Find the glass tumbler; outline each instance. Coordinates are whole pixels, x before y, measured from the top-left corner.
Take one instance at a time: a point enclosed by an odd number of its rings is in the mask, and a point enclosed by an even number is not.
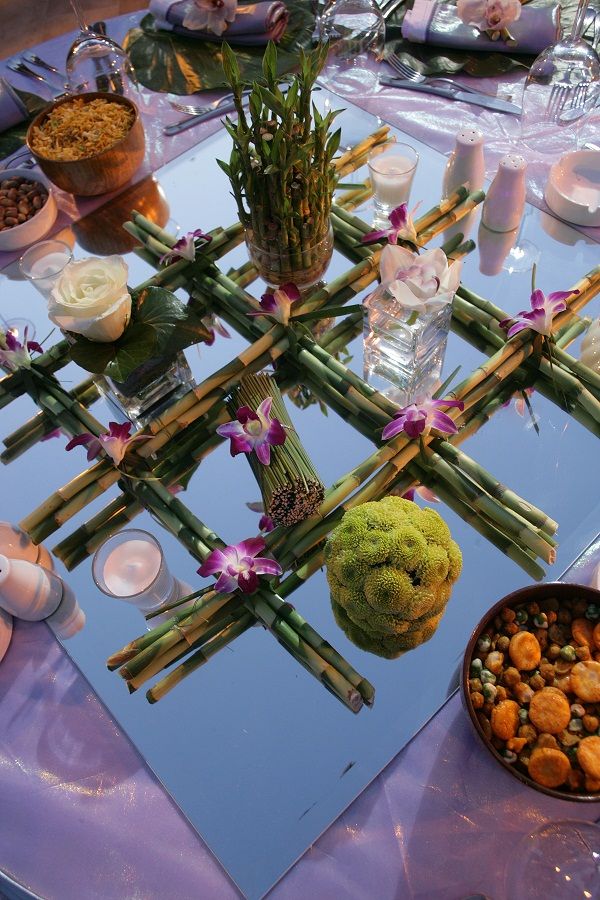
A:
[[[389,223],[389,214],[397,207],[409,200],[411,189],[419,158],[418,154],[413,147],[407,144],[395,142],[382,149],[377,149],[371,152],[368,161],[368,165],[373,192],[375,226],[386,227]]]
[[[47,240],[35,244],[25,251],[19,260],[19,268],[21,272],[39,292],[44,298],[48,298],[55,283],[66,267],[71,262],[73,257],[71,248],[61,240]]]
[[[330,51],[326,67],[319,78],[325,85],[341,95],[348,95],[359,92],[368,93],[375,89],[378,83],[377,63],[382,57],[385,41],[385,22],[379,6],[372,0],[335,0],[328,5],[319,21],[318,31],[320,40],[329,44]]]
[[[191,593],[191,588],[172,575],[168,567],[160,544],[152,534],[140,529],[126,529],[109,537],[96,551],[92,564],[92,575],[97,587],[105,594],[132,604],[143,613],[153,612]],[[152,626],[161,620],[157,619]]]

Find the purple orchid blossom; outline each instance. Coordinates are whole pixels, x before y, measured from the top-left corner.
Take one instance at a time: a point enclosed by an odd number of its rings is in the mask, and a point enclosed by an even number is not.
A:
[[[56,428],[49,432],[40,439],[41,442],[45,442],[52,439],[57,438],[61,436],[62,432],[60,428]]]
[[[194,262],[197,248],[196,245],[196,240],[201,240],[203,244],[209,244],[212,240],[212,236],[205,234],[200,228],[187,233],[175,243],[171,250],[162,256],[159,261],[159,265],[164,265],[182,259]]]
[[[390,227],[386,229],[373,231],[363,236],[360,242],[365,244],[379,242],[386,239],[389,244],[397,244],[401,241],[407,241],[413,244],[417,243],[417,234],[413,219],[413,214],[417,210],[418,203],[409,214],[407,202],[405,202],[393,210],[389,215]]]
[[[289,322],[292,304],[300,300],[300,292],[296,284],[289,282],[278,287],[274,293],[267,293],[262,296],[260,302],[261,311],[253,311],[248,313],[249,316],[268,316],[283,325],[287,325]]]
[[[258,553],[265,549],[266,543],[262,537],[248,538],[236,545],[231,545],[221,549],[213,550],[198,570],[199,574],[203,577],[219,573],[219,577],[215,584],[215,590],[219,593],[229,593],[239,589],[246,594],[254,593],[259,586],[259,575],[269,575],[276,576],[282,574],[281,566],[273,559],[265,557],[257,557]]]
[[[235,456],[240,453],[250,453],[254,451],[260,462],[264,465],[270,465],[270,447],[283,444],[286,438],[286,431],[278,419],[269,417],[273,400],[270,396],[261,402],[256,412],[246,406],[239,407],[236,414],[237,421],[230,422],[220,426],[216,430],[218,434],[231,440],[230,451],[231,455]]]
[[[43,349],[37,341],[27,341],[28,329],[26,326],[23,336],[23,342],[20,342],[14,332],[10,330],[5,333],[0,332],[0,365],[9,371],[16,371],[21,368],[30,369],[32,361],[31,352],[43,353]]]
[[[446,407],[455,407],[462,411],[465,404],[459,400],[424,398],[407,407],[399,409],[395,414],[393,420],[384,427],[382,434],[383,440],[391,439],[403,431],[412,439],[427,435],[432,428],[443,434],[452,434],[458,431],[456,424],[442,409]]]
[[[436,494],[424,485],[417,485],[414,487],[409,489],[400,495],[404,499],[416,502],[415,497],[418,496],[427,502],[436,503],[440,502]]]
[[[130,422],[122,424],[110,421],[108,432],[102,434],[97,437],[90,433],[83,433],[72,438],[67,444],[65,448],[68,452],[77,446],[87,446],[87,461],[95,459],[103,451],[111,458],[116,466],[120,465],[130,445],[137,440],[147,439],[148,435],[129,436],[132,425]]]
[[[211,313],[201,318],[202,324],[208,329],[210,337],[205,342],[208,346],[212,346],[214,344],[217,334],[225,338],[231,338],[231,335],[214,313]]]
[[[245,505],[252,511],[261,514],[261,517],[259,521],[259,531],[262,532],[267,533],[275,529],[275,525],[271,517],[265,513],[263,502],[249,502]]]
[[[510,338],[519,332],[529,328],[547,337],[551,335],[554,316],[566,309],[566,298],[574,294],[578,295],[579,291],[560,291],[552,292],[546,297],[541,289],[537,289],[532,292],[530,299],[531,311],[520,311],[513,317],[503,320],[499,323],[501,328],[507,329],[507,337]]]

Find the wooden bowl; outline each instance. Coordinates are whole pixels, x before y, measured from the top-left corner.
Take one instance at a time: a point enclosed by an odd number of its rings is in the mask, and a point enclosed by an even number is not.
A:
[[[600,591],[588,586],[561,582],[550,582],[526,587],[509,594],[493,606],[485,615],[474,630],[467,646],[464,657],[461,676],[461,691],[463,703],[469,715],[472,725],[485,746],[499,764],[507,771],[526,785],[555,798],[566,800],[584,802],[600,802],[600,793],[589,794],[577,793],[543,786],[505,760],[486,737],[470,700],[469,691],[470,663],[475,650],[477,640],[503,608],[512,608],[531,602],[538,602],[554,597],[560,602],[567,599],[579,598],[600,606]]]
[[[85,196],[94,196],[114,191],[127,183],[140,166],[144,158],[145,146],[144,132],[137,106],[129,99],[115,94],[99,92],[93,92],[62,98],[56,101],[38,114],[29,126],[26,138],[27,147],[43,172],[53,183],[63,190],[76,195]],[[32,148],[31,141],[34,127],[39,127],[52,111],[59,106],[77,99],[86,103],[99,98],[127,106],[134,111],[134,121],[128,133],[114,145],[91,156],[71,161],[50,159],[41,155]]]

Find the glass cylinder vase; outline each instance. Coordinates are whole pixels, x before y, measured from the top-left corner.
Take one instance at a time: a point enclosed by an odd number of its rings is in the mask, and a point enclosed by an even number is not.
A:
[[[328,268],[333,253],[334,237],[332,228],[330,224],[328,230],[323,236],[301,238],[288,234],[277,233],[264,238],[257,234],[251,228],[247,228],[245,234],[246,243],[250,259],[256,267],[261,277],[271,288],[291,282],[297,285],[301,292],[309,289],[320,281]]]
[[[137,427],[142,426],[167,406],[182,396],[193,383],[193,376],[183,352],[179,352],[176,356],[166,359],[162,357],[150,358],[134,370],[124,382],[118,382],[107,376],[96,376],[95,381],[100,392],[111,405]]]
[[[402,407],[410,405],[419,397],[433,392],[441,374],[446,348],[452,313],[452,294],[445,294],[427,301],[418,309],[403,306],[390,291],[387,285],[382,284],[364,301],[366,312],[364,323],[364,378],[370,384]]]

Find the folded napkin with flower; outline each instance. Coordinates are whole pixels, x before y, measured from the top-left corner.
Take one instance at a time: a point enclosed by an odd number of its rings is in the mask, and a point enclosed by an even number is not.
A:
[[[405,40],[417,43],[426,43],[458,49],[514,53],[536,54],[557,40],[560,32],[560,4],[555,0],[528,4],[526,0],[459,0],[455,3],[444,0],[415,0],[412,9],[406,11],[402,25],[402,35]]]
[[[282,0],[272,0],[239,6],[235,0],[155,0],[151,0],[149,8],[154,17],[158,28],[186,36],[211,41],[225,40],[232,45],[257,46],[265,44],[271,41],[278,42],[282,37],[288,24],[289,12]]]

